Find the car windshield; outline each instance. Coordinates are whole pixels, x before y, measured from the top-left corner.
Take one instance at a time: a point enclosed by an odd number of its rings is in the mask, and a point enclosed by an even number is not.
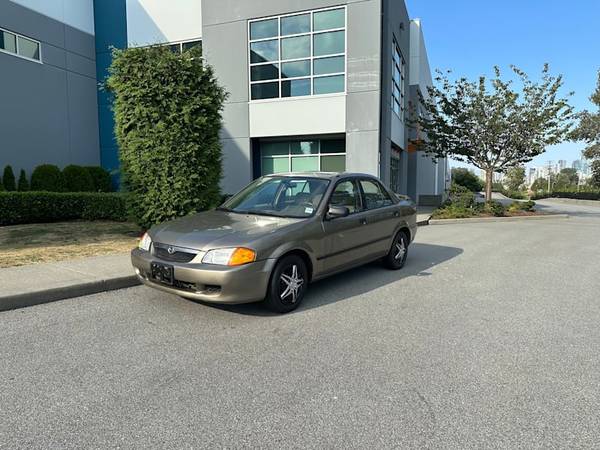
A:
[[[243,214],[252,214],[281,217],[302,218],[312,217],[318,208],[329,184],[329,180],[316,178],[301,177],[266,177],[258,179],[226,202],[218,209]]]

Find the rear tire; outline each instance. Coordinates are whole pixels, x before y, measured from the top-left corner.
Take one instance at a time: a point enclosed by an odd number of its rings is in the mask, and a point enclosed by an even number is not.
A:
[[[276,265],[272,273],[265,302],[266,306],[271,310],[278,313],[287,313],[292,311],[297,308],[302,301],[308,286],[308,271],[305,263],[303,259],[296,255],[290,255],[281,259]]]
[[[403,268],[407,258],[410,239],[405,231],[399,231],[395,237],[389,252],[387,256],[383,260],[385,267],[391,270],[399,270]]]

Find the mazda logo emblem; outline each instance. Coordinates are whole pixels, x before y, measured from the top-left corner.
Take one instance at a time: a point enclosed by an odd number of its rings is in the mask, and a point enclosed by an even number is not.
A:
[[[175,253],[175,249],[172,247],[168,247],[167,252],[171,255],[173,255]]]

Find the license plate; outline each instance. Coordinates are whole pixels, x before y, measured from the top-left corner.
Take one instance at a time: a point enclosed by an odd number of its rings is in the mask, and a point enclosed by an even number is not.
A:
[[[152,262],[151,265],[151,272],[152,278],[161,283],[172,286],[174,283],[174,267],[172,266]]]

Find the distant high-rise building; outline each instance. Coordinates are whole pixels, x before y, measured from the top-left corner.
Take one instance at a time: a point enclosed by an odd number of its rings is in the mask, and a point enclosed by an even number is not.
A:
[[[557,172],[561,172],[563,169],[567,168],[567,161],[565,160],[559,160],[558,163],[558,168]]]

